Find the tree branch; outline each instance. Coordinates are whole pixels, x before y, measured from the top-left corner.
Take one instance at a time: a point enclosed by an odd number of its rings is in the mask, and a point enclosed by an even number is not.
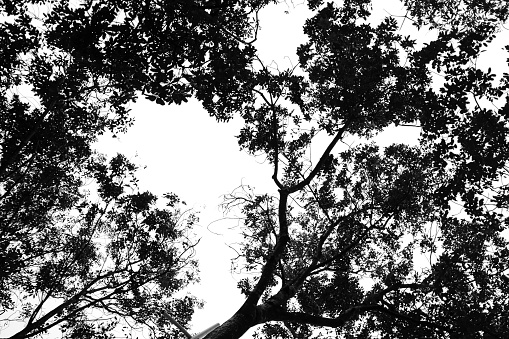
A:
[[[353,320],[361,313],[371,311],[382,313],[416,325],[424,326],[451,333],[452,329],[448,327],[428,321],[414,318],[410,316],[393,311],[378,304],[365,304],[352,307],[343,312],[338,316],[334,318],[330,318],[312,315],[300,312],[286,312],[281,309],[280,308],[272,312],[270,319],[276,321],[293,322],[315,326],[319,326],[337,328],[345,325],[346,321]]]
[[[30,325],[25,328],[14,335],[10,337],[10,339],[27,338],[35,336],[64,321],[68,320],[69,317],[62,317],[48,325],[44,325],[47,321],[57,314],[63,311],[67,307],[77,301],[84,295],[88,292],[86,289],[92,285],[88,284],[81,292],[75,295],[62,303]],[[114,290],[110,293],[99,299],[94,302],[88,303],[81,307],[74,309],[70,314],[75,314],[82,310],[90,307],[102,300],[108,299],[110,296],[115,294],[122,290],[122,287],[126,285],[130,281],[126,281],[120,285]]]
[[[332,327],[335,328],[343,326],[346,322],[355,318],[362,312],[380,310],[384,307],[377,305],[358,305],[350,308],[341,313],[340,315],[334,318],[330,318],[312,315],[301,312],[287,312],[280,309],[276,310],[270,315],[270,319],[276,321],[287,321],[316,326]]]
[[[289,194],[287,190],[279,190],[280,194],[278,211],[279,221],[279,235],[273,251],[267,260],[262,270],[261,276],[253,290],[250,294],[241,308],[241,310],[254,307],[257,303],[270,281],[273,273],[276,268],[285,249],[289,238],[288,232],[287,217],[286,215],[287,211],[287,202]]]
[[[320,263],[316,263],[314,267],[310,267],[310,270],[315,270],[321,267],[323,267],[336,260],[344,255],[354,247],[358,245],[362,240],[366,238],[366,237],[374,226],[377,224],[375,222],[375,225],[371,225],[370,227],[366,228],[364,232],[356,239],[346,247],[339,253]],[[385,226],[391,219],[393,215],[389,216],[385,222]]]
[[[191,339],[192,337],[192,335],[179,323],[168,313],[165,310],[163,313],[163,316],[167,319],[181,331],[186,337],[187,338]]]
[[[317,164],[305,179],[293,186],[288,188],[289,194],[302,190],[306,186],[310,184],[310,183],[316,176],[322,168],[322,167],[327,160],[330,154],[338,142],[341,140],[348,128],[352,119],[348,119],[344,124],[337,133],[331,142],[323,153]]]

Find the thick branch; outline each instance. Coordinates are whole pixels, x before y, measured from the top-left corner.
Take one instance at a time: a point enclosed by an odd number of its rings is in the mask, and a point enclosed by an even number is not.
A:
[[[337,328],[345,325],[346,321],[353,320],[361,313],[371,311],[382,313],[416,325],[428,327],[451,333],[452,329],[448,327],[429,321],[417,319],[410,316],[393,311],[378,304],[367,304],[352,307],[348,309],[335,318],[331,318],[312,315],[300,312],[286,312],[281,309],[272,312],[270,320],[278,321],[291,322],[316,326]]]
[[[335,328],[343,326],[348,321],[354,319],[362,312],[368,311],[381,310],[383,307],[379,305],[358,305],[360,306],[355,306],[348,309],[335,318],[330,318],[312,315],[300,312],[287,312],[280,310],[274,312],[271,316],[271,320],[278,321],[288,321],[302,324],[306,324],[316,326],[332,327]]]
[[[247,299],[241,309],[250,308],[255,307],[262,294],[267,287],[286,247],[289,238],[287,220],[287,208],[288,192],[285,190],[280,190],[280,194],[278,211],[279,221],[279,233],[277,241],[273,251],[267,260],[266,264],[264,266],[259,280]]]

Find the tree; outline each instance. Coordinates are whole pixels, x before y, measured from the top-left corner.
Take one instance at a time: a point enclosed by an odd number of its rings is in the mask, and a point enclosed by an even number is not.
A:
[[[256,37],[258,11],[271,1],[212,1],[85,2],[76,8],[57,1],[43,20],[43,32],[32,26],[25,2],[3,9],[17,19],[4,38],[18,51],[4,62],[5,88],[13,88],[25,69],[44,110],[30,112],[19,98],[5,99],[5,112],[26,118],[7,126],[36,126],[2,138],[2,167],[10,175],[6,193],[25,192],[17,181],[33,176],[27,188],[54,189],[67,198],[52,199],[41,207],[25,199],[4,209],[31,230],[30,220],[43,220],[63,231],[89,223],[86,219],[44,219],[60,216],[49,204],[63,201],[93,216],[95,206],[79,200],[76,178],[95,177],[100,199],[111,202],[114,211],[103,216],[126,231],[125,237],[109,247],[137,246],[136,236],[149,244],[159,241],[158,224],[147,216],[179,214],[175,203],[165,213],[154,209],[152,194],[121,191],[120,177],[134,168],[119,156],[108,166],[93,157],[68,141],[87,136],[79,145],[86,145],[106,127],[121,129],[129,122],[125,105],[139,93],[160,104],[179,103],[194,94],[213,117],[224,122],[239,114],[245,123],[238,137],[240,146],[252,154],[264,154],[273,167],[273,180],[280,195],[232,194],[225,203],[228,208],[240,207],[244,215],[244,237],[239,264],[257,275],[238,283],[247,300],[230,319],[209,334],[206,338],[238,338],[253,326],[262,325],[257,336],[289,338],[331,337],[354,338],[503,338],[509,334],[508,269],[506,228],[508,136],[506,123],[508,78],[476,67],[475,60],[507,19],[509,5],[501,1],[484,2],[456,1],[430,2],[406,1],[406,20],[437,33],[437,38],[420,48],[410,37],[400,35],[398,22],[390,16],[379,23],[369,23],[370,0],[348,0],[336,3],[313,0],[306,2],[313,13],[303,28],[309,39],[296,51],[300,62],[290,70],[274,70],[261,61],[252,42]],[[192,246],[169,236],[174,227],[163,227],[161,238],[173,240],[169,253],[146,257],[138,246],[131,261],[146,259],[153,275],[131,274],[119,297],[100,304],[102,311],[146,321],[145,309],[125,307],[123,294],[143,304],[152,297],[126,289],[146,279],[165,288],[156,271],[168,268],[176,254]],[[398,144],[383,148],[369,142],[348,148],[347,140],[372,139],[378,132],[402,125],[417,125],[421,134],[418,146]],[[62,146],[49,147],[50,152],[41,154],[34,136],[53,115],[61,124],[68,123],[68,116],[80,118]],[[91,328],[76,308],[70,308],[61,318],[70,337],[95,332],[109,333],[109,329]],[[15,241],[8,239],[5,263],[10,281],[24,270],[21,259],[32,251],[10,247]],[[52,187],[30,163],[44,157],[44,166],[59,175]],[[310,157],[308,150],[318,139],[330,138],[319,158]],[[195,300],[179,303],[181,320],[188,320]],[[73,241],[88,250],[91,246],[86,234]],[[45,142],[66,131],[67,126],[48,133]],[[54,271],[41,264],[37,272],[47,278]],[[75,261],[70,272],[76,275],[86,266]],[[443,77],[443,85],[434,85],[433,72]],[[131,273],[129,265],[119,266],[112,271]],[[491,106],[505,100],[500,110]],[[19,176],[29,164],[29,175]],[[63,287],[49,286],[53,294]],[[81,114],[65,115],[71,108]],[[94,255],[79,256],[92,262]],[[106,106],[115,114],[103,114]],[[461,215],[452,208],[461,205]],[[429,261],[417,260],[422,253]]]
[[[1,2],[0,56],[0,313],[9,325],[22,322],[11,338],[32,338],[58,328],[66,338],[109,338],[123,326],[134,328],[148,326],[152,337],[180,337],[163,314],[165,310],[185,326],[200,302],[191,296],[176,297],[175,293],[197,279],[193,250],[196,243],[190,231],[197,218],[174,193],[165,195],[166,205],[149,192],[140,191],[135,176],[136,166],[120,155],[108,160],[93,152],[92,143],[107,130],[119,134],[131,124],[128,106],[140,93],[160,104],[185,102],[193,91],[185,77],[208,62],[211,51],[240,48],[239,39],[252,39],[251,20],[264,1],[245,1],[240,8],[206,2],[173,1],[80,1],[27,1]]]
[[[252,326],[261,325],[256,337],[299,338],[503,338],[509,336],[508,263],[507,214],[505,208],[508,149],[507,100],[507,74],[497,78],[491,71],[477,68],[475,61],[508,18],[508,5],[504,2],[405,2],[407,9],[405,19],[436,32],[438,38],[420,48],[408,37],[400,36],[396,19],[389,17],[376,25],[368,24],[370,1],[307,2],[314,15],[303,26],[309,40],[298,48],[299,64],[290,70],[273,70],[257,59],[239,92],[229,93],[227,97],[244,98],[231,104],[214,92],[225,106],[205,106],[212,115],[221,115],[233,106],[246,122],[238,137],[240,146],[252,154],[264,154],[273,167],[273,180],[279,191],[278,197],[252,194],[244,190],[229,197],[225,203],[228,208],[242,207],[245,243],[240,249],[240,265],[254,274],[238,283],[247,299],[235,314],[205,338],[238,338]],[[396,144],[383,149],[370,142],[354,147],[338,147],[343,142],[358,138],[370,139],[380,131],[405,124],[419,127],[421,135],[417,146]],[[324,134],[330,141],[319,158],[310,158],[308,150]],[[434,85],[432,71],[443,78],[443,86]],[[429,260],[418,260],[420,254]]]
[[[44,200],[33,203],[25,202],[26,207],[19,211],[9,204],[18,201],[4,197],[3,211],[4,223],[2,238],[8,245],[6,262],[10,270],[4,271],[3,282],[6,286],[2,302],[3,313],[19,309],[20,315],[10,320],[25,319],[26,324],[10,338],[30,338],[46,332],[59,324],[64,337],[75,338],[110,338],[117,324],[135,327],[153,322],[158,325],[151,325],[154,336],[160,336],[165,323],[160,310],[170,312],[183,323],[189,322],[194,307],[200,304],[191,296],[176,298],[174,294],[195,279],[195,263],[192,259],[194,243],[189,237],[189,228],[197,220],[194,216],[181,210],[183,205],[174,194],[166,194],[167,208],[157,208],[155,196],[148,192],[138,192],[134,175],[135,167],[119,154],[106,164],[103,159],[92,159],[87,163],[86,173],[78,173],[82,179],[86,174],[97,181],[98,198],[93,199],[83,192],[79,192],[77,184],[57,188],[64,191],[62,195],[45,191]],[[25,193],[20,186],[15,193]]]

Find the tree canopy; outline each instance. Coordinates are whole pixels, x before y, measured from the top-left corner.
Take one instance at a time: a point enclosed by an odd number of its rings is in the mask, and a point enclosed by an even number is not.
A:
[[[509,4],[504,1],[404,1],[402,18],[388,16],[379,22],[370,22],[371,0],[305,1],[311,13],[303,28],[307,38],[296,51],[298,63],[290,69],[275,69],[256,52],[258,12],[273,0],[198,1],[27,1],[2,4],[1,85],[1,240],[0,312],[19,311],[25,325],[13,338],[35,337],[59,324],[64,337],[110,337],[121,322],[150,326],[153,338],[181,336],[161,314],[166,309],[185,325],[199,302],[190,295],[179,299],[173,295],[197,278],[192,252],[196,242],[188,236],[196,218],[174,194],[166,194],[167,205],[162,209],[153,194],[137,190],[134,165],[121,155],[108,161],[91,150],[91,142],[108,129],[120,134],[130,123],[127,105],[141,95],[159,104],[181,104],[194,95],[213,118],[225,122],[237,116],[245,122],[238,135],[239,146],[250,154],[265,157],[272,167],[277,196],[241,190],[226,197],[226,209],[241,209],[244,240],[237,263],[253,274],[237,284],[246,298],[235,314],[205,338],[239,338],[250,328],[259,325],[256,338],[504,338],[509,336],[509,256],[507,209],[509,74],[480,68],[476,62],[509,19]],[[418,145],[395,144],[382,148],[372,140],[382,131],[397,130],[400,125],[413,125],[420,133]],[[423,45],[401,30],[403,20],[412,23],[417,29],[430,31],[435,38]],[[310,155],[310,147],[328,140],[320,156]],[[15,93],[25,87],[35,96],[36,104]],[[94,311],[112,316],[101,324]],[[94,185],[88,194],[83,187],[88,181]],[[356,147],[348,145],[349,140],[359,140]]]
[[[245,1],[233,8],[205,2],[168,1],[28,1],[0,2],[0,115],[0,312],[13,338],[32,338],[58,328],[68,338],[110,338],[122,328],[131,329],[148,326],[153,337],[170,337],[178,335],[161,311],[167,311],[182,324],[187,324],[199,302],[195,297],[175,293],[197,279],[193,254],[196,243],[191,230],[197,218],[173,193],[166,194],[164,201],[137,187],[136,167],[121,154],[109,160],[94,152],[92,145],[103,132],[123,133],[131,123],[128,106],[139,94],[160,104],[185,102],[193,92],[185,77],[210,62],[211,54],[229,52],[241,55],[241,40],[254,39],[254,18],[263,1]]]

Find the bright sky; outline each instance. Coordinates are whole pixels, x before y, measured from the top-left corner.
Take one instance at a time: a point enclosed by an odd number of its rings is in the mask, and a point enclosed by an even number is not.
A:
[[[242,305],[243,299],[235,285],[241,277],[231,273],[230,260],[236,253],[228,247],[235,239],[237,220],[225,218],[218,206],[222,201],[222,195],[229,193],[241,184],[251,185],[257,193],[277,193],[271,178],[271,168],[260,158],[255,158],[240,151],[235,137],[242,123],[236,120],[226,123],[218,123],[204,111],[199,103],[193,100],[180,106],[159,106],[144,99],[131,106],[136,121],[127,134],[115,139],[102,138],[99,144],[99,150],[110,155],[120,152],[128,156],[136,163],[148,166],[139,173],[141,188],[159,195],[166,192],[175,192],[194,209],[199,212],[200,222],[196,232],[201,241],[197,248],[197,258],[200,262],[201,284],[191,287],[190,292],[205,301],[205,308],[196,311],[191,332],[198,332],[217,322],[223,323]],[[260,13],[261,27],[257,44],[261,59],[268,64],[274,61],[281,70],[297,63],[296,47],[306,39],[301,30],[307,15],[307,6],[289,3],[270,6]],[[416,142],[416,128],[409,127],[383,133],[378,139],[383,146],[396,141]],[[383,4],[383,8],[374,9],[378,19],[389,14],[405,15],[402,5],[396,1],[376,1]],[[432,39],[423,32],[422,39],[428,40]],[[243,338],[250,338],[252,331],[245,334]]]

